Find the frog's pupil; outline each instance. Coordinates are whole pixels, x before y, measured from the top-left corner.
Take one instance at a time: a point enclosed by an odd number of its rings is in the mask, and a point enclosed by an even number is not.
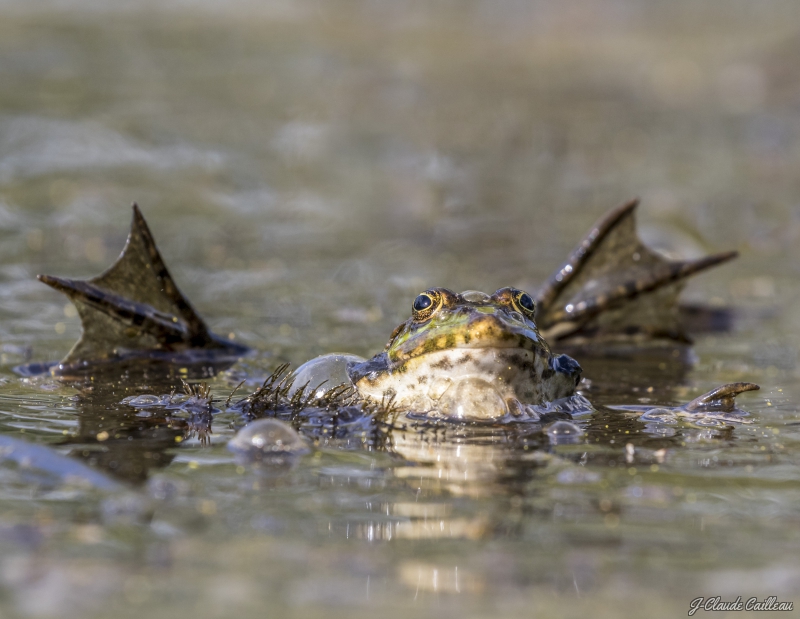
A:
[[[429,295],[421,294],[415,300],[412,308],[416,311],[422,311],[430,307],[433,302]]]
[[[531,297],[527,293],[523,293],[520,297],[518,302],[521,307],[529,311],[534,311],[534,303]]]

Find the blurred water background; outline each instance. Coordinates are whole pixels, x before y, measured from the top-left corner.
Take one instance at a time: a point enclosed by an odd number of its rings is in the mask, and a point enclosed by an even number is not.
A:
[[[795,0],[561,1],[206,1],[2,0],[0,15],[0,434],[53,446],[65,437],[102,431],[105,416],[136,417],[131,407],[87,411],[74,388],[50,380],[22,381],[10,369],[21,362],[63,357],[80,333],[79,319],[63,297],[34,280],[37,272],[85,278],[111,264],[125,241],[132,202],[140,204],[177,282],[217,333],[231,333],[258,352],[233,368],[236,375],[260,377],[279,364],[339,350],[369,357],[380,349],[419,291],[431,286],[491,291],[510,284],[533,292],[605,210],[638,195],[643,236],[655,245],[686,256],[739,248],[740,260],[693,281],[684,298],[735,310],[731,333],[698,336],[688,365],[641,379],[633,363],[600,366],[585,394],[600,403],[681,403],[725,381],[760,382],[762,391],[740,399],[755,423],[730,429],[654,428],[605,409],[589,423],[597,443],[507,451],[502,439],[410,447],[396,454],[329,447],[307,457],[291,473],[269,477],[238,467],[224,448],[235,420],[224,411],[214,422],[210,448],[194,439],[158,450],[162,464],[127,459],[118,444],[105,461],[107,471],[129,467],[125,489],[111,492],[50,479],[6,458],[0,469],[0,613],[1,617],[430,616],[444,617],[549,616],[677,616],[698,596],[774,595],[789,602],[800,588],[800,428],[798,376],[800,265],[800,7]],[[221,376],[211,386],[224,400],[232,382]],[[156,439],[124,435],[130,445]],[[628,460],[628,441],[642,454]]]

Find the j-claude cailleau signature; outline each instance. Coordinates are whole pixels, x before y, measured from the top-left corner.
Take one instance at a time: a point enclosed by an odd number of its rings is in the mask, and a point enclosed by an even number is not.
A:
[[[760,600],[756,597],[752,597],[745,600],[740,596],[733,600],[727,601],[723,601],[720,595],[715,597],[698,597],[691,601],[688,616],[693,616],[698,611],[793,611],[793,602],[784,602],[778,601],[777,597],[773,596]]]

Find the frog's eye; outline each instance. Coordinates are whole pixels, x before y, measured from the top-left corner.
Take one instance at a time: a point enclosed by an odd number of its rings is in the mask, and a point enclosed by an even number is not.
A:
[[[419,322],[425,321],[438,309],[441,304],[442,300],[441,294],[437,291],[433,290],[428,290],[417,296],[412,306],[414,319]]]
[[[432,298],[427,294],[420,294],[415,300],[413,306],[413,310],[417,312],[421,312],[430,307],[433,303]]]
[[[516,291],[514,298],[515,303],[526,315],[532,316],[535,312],[535,304],[532,298],[528,293],[521,291]]]

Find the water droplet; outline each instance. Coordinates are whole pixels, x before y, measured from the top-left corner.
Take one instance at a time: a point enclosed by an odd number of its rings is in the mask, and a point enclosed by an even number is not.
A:
[[[441,414],[456,419],[493,419],[505,416],[508,411],[504,399],[492,385],[486,381],[478,378],[465,378],[456,383],[444,393],[439,402],[438,409]]]

